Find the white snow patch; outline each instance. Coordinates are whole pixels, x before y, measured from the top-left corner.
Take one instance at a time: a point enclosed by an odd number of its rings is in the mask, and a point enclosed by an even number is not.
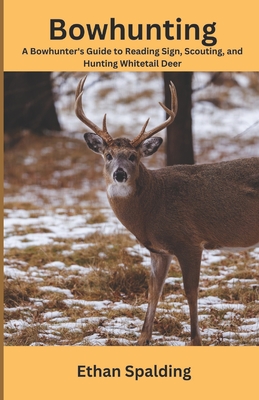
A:
[[[46,268],[56,268],[61,270],[65,268],[65,264],[63,262],[57,261],[53,261],[55,262],[48,263],[43,266]]]
[[[62,289],[58,287],[50,286],[41,286],[40,285],[39,290],[43,291],[59,293],[63,294],[70,298],[73,298],[73,296],[70,290],[66,289]]]
[[[27,274],[25,271],[22,271],[14,267],[6,266],[4,266],[4,272],[5,276],[15,279],[20,278],[25,278]]]

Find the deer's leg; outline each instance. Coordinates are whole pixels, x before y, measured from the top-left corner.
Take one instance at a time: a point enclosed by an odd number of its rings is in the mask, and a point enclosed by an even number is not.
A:
[[[198,323],[198,291],[200,271],[201,256],[202,252],[200,248],[190,249],[186,249],[178,255],[178,259],[182,270],[183,278],[184,288],[188,302],[190,311],[191,331],[191,341],[190,345],[199,346],[201,345],[201,338]]]
[[[154,253],[151,253],[151,271],[149,287],[149,302],[147,311],[144,323],[141,334],[137,342],[138,345],[148,345],[152,335],[153,323],[155,315],[157,304],[163,288],[164,283],[170,264],[171,260],[171,256],[167,255],[163,255]]]

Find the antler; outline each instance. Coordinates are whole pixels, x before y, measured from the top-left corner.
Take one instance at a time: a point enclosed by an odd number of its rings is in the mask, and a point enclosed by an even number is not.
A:
[[[103,127],[102,129],[100,128],[87,118],[84,113],[82,106],[82,101],[83,89],[85,81],[87,77],[86,75],[85,77],[80,80],[76,90],[75,101],[75,112],[78,118],[95,133],[99,136],[109,145],[113,144],[113,139],[109,134],[107,130],[106,121],[106,114],[104,115],[103,120]]]
[[[174,85],[170,80],[169,89],[170,87],[171,97],[171,109],[168,109],[165,105],[160,102],[159,103],[162,108],[166,111],[169,116],[169,118],[161,124],[156,127],[148,132],[144,132],[148,124],[149,120],[149,119],[146,121],[140,133],[136,138],[131,141],[131,144],[135,147],[139,146],[143,141],[157,133],[165,128],[173,122],[176,116],[177,111],[178,107],[177,97],[176,90]]]

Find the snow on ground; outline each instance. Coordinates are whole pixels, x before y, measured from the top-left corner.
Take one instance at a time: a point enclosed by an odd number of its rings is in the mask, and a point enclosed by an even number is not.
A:
[[[69,214],[66,207],[76,206],[78,195],[63,187],[62,189],[48,189],[49,204],[42,204],[42,210],[24,209],[6,209],[4,224],[5,249],[4,272],[8,280],[16,279],[20,282],[35,282],[40,290],[47,293],[54,292],[62,296],[63,302],[67,307],[82,310],[80,316],[72,319],[62,311],[41,311],[48,300],[30,295],[30,305],[6,307],[5,312],[8,317],[5,326],[5,338],[9,339],[26,329],[34,327],[38,329],[37,341],[30,341],[30,345],[67,344],[60,332],[65,331],[71,334],[82,332],[81,339],[72,343],[76,345],[108,345],[107,340],[116,339],[116,343],[124,345],[133,344],[138,336],[143,322],[143,312],[147,307],[147,303],[132,305],[122,299],[118,301],[103,300],[95,301],[75,298],[71,290],[59,288],[59,279],[63,273],[84,277],[85,280],[91,271],[91,266],[73,264],[67,265],[58,258],[53,262],[28,267],[28,263],[14,259],[8,255],[11,250],[21,251],[32,247],[40,249],[47,245],[62,244],[62,241],[81,239],[64,251],[68,254],[93,245],[87,238],[97,232],[106,235],[126,233],[125,229],[114,216],[103,193],[99,193],[98,201],[95,205],[105,217],[105,222],[86,224],[91,212],[85,205],[83,214]],[[232,299],[228,300],[216,295],[206,295],[206,292],[222,287],[239,289],[242,285],[258,292],[259,283],[257,279],[230,277],[239,270],[235,260],[230,264],[226,254],[218,251],[205,251],[203,255],[201,275],[199,307],[199,317],[202,324],[202,336],[207,344],[242,344],[241,337],[245,341],[247,337],[252,338],[249,344],[259,345],[259,316],[249,317],[248,306]],[[90,74],[86,84],[87,94],[83,97],[90,117],[94,115],[94,121],[101,124],[103,114],[107,112],[110,131],[126,125],[129,132],[138,132],[147,117],[151,115],[150,128],[158,120],[163,120],[164,114],[157,101],[163,101],[162,77],[154,74],[150,80],[148,74],[117,73],[112,82],[112,91],[110,81],[93,84],[99,74]],[[193,122],[194,138],[212,141],[216,135],[232,137],[232,145],[227,150],[222,139],[222,146],[228,158],[234,158],[242,156],[259,156],[259,146],[243,147],[236,143],[240,135],[247,139],[258,136],[259,98],[249,87],[249,83],[245,76],[237,74],[236,78],[241,84],[229,90],[229,103],[236,104],[234,108],[220,109],[208,101],[202,101],[203,93],[194,92]],[[189,329],[188,305],[182,292],[175,294],[166,294],[158,305],[157,314],[158,318],[165,320],[173,317],[177,322],[177,315],[183,315],[181,325],[186,335],[183,339],[177,335],[165,336],[154,329],[153,344],[184,345],[188,342]],[[66,104],[64,99],[57,102],[62,124],[67,132],[83,132],[82,124],[70,113],[60,112],[65,108],[71,108],[68,97]],[[21,187],[19,192],[6,196],[6,202],[28,202],[40,204],[38,193],[43,190],[38,187]],[[125,250],[132,256],[140,256],[143,267],[148,267],[150,260],[148,251],[136,244]],[[252,271],[259,268],[259,247],[249,252],[249,262],[246,268]],[[166,284],[182,288],[182,277],[167,277]],[[139,95],[149,87],[148,97],[139,96],[133,104],[117,100]],[[194,87],[202,86],[207,78],[208,74],[195,74]],[[216,160],[221,150],[220,145],[209,152],[211,161]],[[102,99],[97,98],[96,88],[108,89],[107,95]],[[53,276],[57,282],[52,285],[45,285],[45,279]],[[210,328],[210,321],[217,318],[217,328]],[[208,87],[206,94],[212,95],[214,87]],[[27,158],[23,163],[34,163],[35,159]],[[134,309],[134,316],[127,316],[127,311]],[[106,257],[105,250],[99,253],[99,257]],[[41,313],[40,321],[34,318],[37,313]],[[71,78],[70,85],[75,86],[75,80]],[[109,318],[110,312],[116,312],[115,316]],[[91,99],[90,103],[86,101],[85,97]],[[248,88],[244,95],[243,87]],[[199,152],[199,143],[195,149]],[[4,185],[8,187],[8,178]]]
[[[73,322],[60,311],[53,312],[49,311],[42,314],[42,322],[36,323],[43,332],[41,335],[44,342],[33,342],[32,345],[43,345],[47,340],[56,339],[56,345],[62,344],[59,333],[62,328],[71,332],[84,331],[89,324],[99,325],[98,333],[88,334],[74,345],[105,345],[108,337],[115,338],[118,344],[134,344],[142,326],[143,318],[125,316],[112,318],[108,318],[109,310],[124,312],[127,309],[138,308],[142,311],[146,310],[147,304],[133,306],[123,301],[90,301],[75,299],[70,290],[58,288],[58,276],[64,271],[68,274],[87,277],[92,268],[84,265],[66,265],[58,260],[44,265],[37,265],[28,268],[26,264],[22,262],[18,264],[10,259],[5,259],[4,271],[7,278],[19,279],[19,281],[34,282],[38,284],[41,291],[48,292],[55,292],[63,295],[63,302],[69,307],[83,307],[82,315]],[[100,211],[109,216],[108,222],[85,226],[85,215],[68,216],[55,213],[36,218],[30,218],[30,212],[25,210],[15,212],[7,210],[5,233],[5,243],[6,251],[12,248],[21,249],[36,245],[39,249],[46,244],[55,244],[56,238],[85,238],[85,243],[71,245],[71,253],[75,249],[91,246],[87,239],[94,229],[107,235],[125,231],[122,225],[115,220],[110,210],[105,208]],[[215,343],[222,340],[226,343],[235,344],[241,338],[253,336],[254,344],[258,344],[259,317],[255,318],[240,318],[240,314],[245,310],[246,306],[238,302],[227,301],[216,296],[206,295],[199,299],[199,305],[200,321],[205,321],[211,319],[211,313],[218,311],[223,311],[223,316],[217,329],[206,328],[202,329],[202,336],[208,340],[219,336]],[[200,289],[202,291],[211,290],[219,284],[223,284],[228,287],[239,287],[243,285],[257,288],[258,284],[257,279],[250,279],[226,278],[227,275],[236,271],[237,266],[223,266],[227,255],[217,251],[205,251],[203,256]],[[157,315],[161,318],[170,318],[172,311],[175,319],[178,313],[184,313],[187,320],[184,324],[183,331],[189,334],[188,305],[183,295],[174,295],[168,294],[158,305]],[[34,324],[30,311],[31,307],[35,312],[42,307],[42,299],[36,298],[31,298],[31,306],[22,308],[24,319],[10,319],[5,325],[7,339],[14,332],[20,331]],[[178,336],[167,337],[154,331],[153,344],[184,345],[188,339],[181,340]],[[13,231],[24,225],[49,229],[48,233],[12,235]],[[143,259],[142,264],[147,267],[150,263],[148,252],[138,244],[126,249],[132,255],[139,254]],[[57,275],[57,286],[45,286],[44,282],[46,277],[53,276]],[[181,277],[168,277],[166,283],[173,286],[177,284],[183,287]],[[259,248],[255,248],[251,253],[253,264],[259,266]],[[217,276],[212,275],[211,268],[220,261],[221,265]],[[6,313],[11,315],[17,311],[17,307],[5,308]],[[237,319],[243,320],[241,324],[233,330],[233,322]],[[230,330],[226,332],[226,326],[229,326]],[[94,311],[96,317],[92,316]]]

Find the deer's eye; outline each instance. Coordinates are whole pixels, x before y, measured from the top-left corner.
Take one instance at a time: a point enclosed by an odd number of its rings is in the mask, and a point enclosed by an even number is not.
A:
[[[109,161],[111,161],[113,158],[111,154],[109,153],[106,154],[106,159]]]
[[[136,157],[137,158],[135,154],[131,154],[129,158],[130,161],[132,162],[136,161]]]

